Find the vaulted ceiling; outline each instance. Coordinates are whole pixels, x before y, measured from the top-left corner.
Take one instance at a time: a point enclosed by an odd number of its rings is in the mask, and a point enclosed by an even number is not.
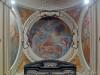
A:
[[[16,0],[16,3],[24,6],[37,9],[50,10],[63,9],[67,8],[72,7],[79,4],[83,2],[85,0]]]

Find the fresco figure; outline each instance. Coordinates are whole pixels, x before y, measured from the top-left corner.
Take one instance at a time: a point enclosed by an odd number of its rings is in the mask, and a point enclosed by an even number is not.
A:
[[[68,26],[61,20],[55,17],[45,17],[41,19],[33,25],[33,27],[29,30],[28,34],[28,38],[30,45],[30,46],[32,49],[34,53],[35,53],[40,57],[46,59],[56,59],[61,57],[65,55],[66,53],[70,48],[72,41],[72,35],[70,30]]]

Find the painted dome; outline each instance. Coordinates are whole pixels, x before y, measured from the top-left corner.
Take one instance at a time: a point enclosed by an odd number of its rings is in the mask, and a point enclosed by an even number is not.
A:
[[[72,34],[68,26],[63,21],[58,18],[54,17],[46,17],[42,18],[35,23],[28,31],[27,33],[28,39],[29,44],[32,49],[32,51],[40,57],[46,59],[57,59],[65,55],[66,53],[69,49],[71,45],[72,41]]]

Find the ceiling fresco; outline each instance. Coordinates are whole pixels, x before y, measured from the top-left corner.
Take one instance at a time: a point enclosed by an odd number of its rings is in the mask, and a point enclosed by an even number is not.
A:
[[[29,31],[28,33],[27,31],[28,35],[27,33],[29,43],[33,51],[34,52],[40,57],[46,59],[57,59],[65,55],[65,54],[69,49],[72,43],[72,37],[73,37],[71,32],[67,25],[61,20],[55,17],[45,17],[43,18],[42,18],[33,25],[33,26]]]
[[[87,6],[81,5],[83,1],[83,0],[44,0],[16,0],[16,3],[17,11],[20,17],[22,24],[19,25],[22,26],[22,35],[19,35],[19,29],[18,29],[16,21],[15,22],[12,18],[11,20],[14,21],[11,23],[10,30],[11,45],[13,46],[11,50],[12,51],[11,62],[13,64],[16,58],[18,52],[19,44],[19,37],[22,36],[22,41],[25,40],[28,45],[29,48],[24,48],[22,43],[22,53],[20,62],[18,64],[17,70],[17,74],[21,75],[22,72],[23,74],[24,66],[25,64],[36,61],[37,58],[33,57],[32,54],[33,53],[42,59],[55,59],[53,60],[59,59],[64,57],[65,58],[62,60],[68,61],[76,65],[77,69],[77,72],[81,74],[83,72],[86,70],[88,71],[91,67],[91,45],[91,33],[90,35],[91,29],[91,19],[90,14],[93,14],[89,12],[85,13],[83,13],[85,8],[87,8]],[[49,14],[50,13],[52,12],[51,10],[61,9],[65,9],[66,8],[68,9],[63,11],[58,11],[58,12],[59,15],[56,15],[53,13],[54,15],[51,16],[44,13],[49,13],[47,12],[49,11],[45,12],[40,10],[50,10]],[[74,48],[73,47],[73,40],[76,41],[78,46]],[[73,48],[73,53],[70,53],[70,56],[72,57],[65,57],[63,56],[68,55],[72,48]],[[29,27],[27,31],[25,29],[27,21],[29,25]],[[79,44],[82,44],[82,48],[83,56],[82,55],[80,51],[81,49]],[[76,33],[72,32],[74,31],[74,25],[75,27]],[[77,33],[76,38],[72,37]],[[80,22],[81,20],[79,19],[83,19],[81,25]],[[34,14],[35,19],[31,17]],[[60,12],[61,13],[64,12],[65,14],[61,15]],[[77,51],[76,54],[77,55],[74,55],[75,51]],[[39,12],[40,14],[36,14],[34,13]],[[59,17],[59,16],[64,17],[64,19]],[[82,26],[81,32],[80,29],[78,29]],[[41,16],[41,14],[43,12],[44,15]],[[81,59],[83,59],[82,57],[84,57],[84,60]],[[33,58],[31,61],[31,57]],[[70,61],[67,59],[71,59]],[[88,8],[87,11],[89,11]],[[66,15],[68,16],[66,17],[65,15]],[[82,16],[85,15],[85,17]],[[36,18],[40,17],[39,18],[39,19]],[[81,34],[81,35],[79,34],[80,32]],[[87,65],[88,67],[88,68],[86,67]],[[69,23],[72,22],[74,23]],[[70,58],[73,57],[72,59]],[[26,37],[27,35],[27,39]],[[26,50],[26,54],[25,52]],[[84,63],[85,61],[85,65]],[[25,30],[25,33],[24,32]],[[24,36],[25,35],[25,38]]]
[[[26,7],[17,6],[18,11],[21,18],[23,25],[25,22],[34,12],[32,9],[24,8]]]
[[[67,9],[66,13],[67,13],[74,19],[77,24],[78,24],[81,13],[84,7],[85,6],[78,4],[80,5],[74,6],[76,7],[72,7],[68,9]]]

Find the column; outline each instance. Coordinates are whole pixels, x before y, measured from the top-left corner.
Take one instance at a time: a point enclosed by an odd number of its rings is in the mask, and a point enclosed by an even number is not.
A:
[[[4,10],[3,9],[4,7],[2,2],[0,0],[0,75],[3,75],[3,39],[4,41],[3,36],[3,28],[4,30],[3,23],[4,25],[3,20],[3,14],[4,16],[3,12]]]
[[[100,75],[100,0],[97,0],[97,75]]]

